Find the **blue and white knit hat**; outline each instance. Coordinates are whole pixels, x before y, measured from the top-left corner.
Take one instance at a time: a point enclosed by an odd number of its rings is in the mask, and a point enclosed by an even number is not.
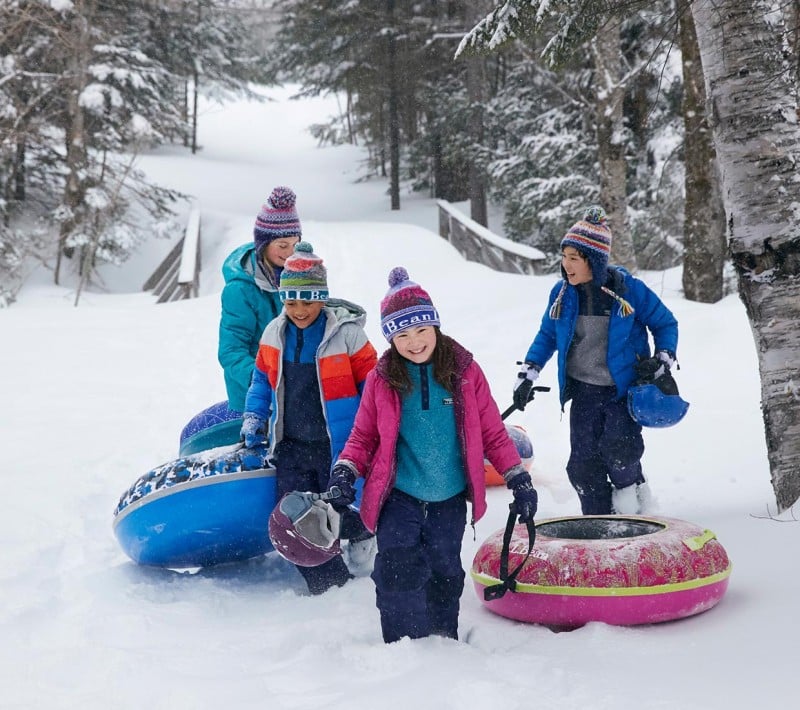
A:
[[[302,233],[299,218],[295,207],[296,195],[289,187],[280,186],[273,189],[273,190],[257,216],[254,228],[254,240],[257,252],[260,256],[263,249],[272,241],[281,237],[300,237]]]
[[[387,340],[391,341],[394,336],[408,328],[426,326],[441,326],[439,315],[433,304],[429,294],[418,284],[410,280],[407,270],[402,267],[396,267],[389,273],[388,282],[390,288],[380,304],[382,331]]]
[[[327,301],[329,297],[326,269],[321,258],[314,254],[312,245],[307,242],[298,242],[294,248],[294,253],[286,259],[285,264],[280,276],[278,292],[282,302],[288,300],[319,301]]]
[[[568,246],[576,249],[588,258],[592,271],[593,281],[600,286],[604,285],[607,277],[606,273],[611,249],[612,235],[607,223],[606,211],[601,206],[591,206],[587,210],[583,218],[572,226],[562,240],[560,246],[562,250]]]

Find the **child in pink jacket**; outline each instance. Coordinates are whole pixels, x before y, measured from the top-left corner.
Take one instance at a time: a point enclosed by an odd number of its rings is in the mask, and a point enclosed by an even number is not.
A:
[[[484,456],[501,472],[515,499],[510,507],[523,523],[532,521],[537,508],[537,494],[504,425],[483,372],[468,351],[440,331],[440,318],[427,292],[411,280],[401,266],[389,274],[390,289],[381,303],[382,331],[391,345],[367,378],[352,432],[332,471],[329,492],[340,496],[331,503],[340,508],[354,501],[356,476],[365,478],[360,507],[361,516],[368,530],[376,532],[378,552],[372,574],[384,641],[389,643],[406,636],[416,639],[434,634],[457,639],[459,604],[465,577],[461,562],[461,547],[466,524],[467,501],[471,501],[473,525],[486,511]]]

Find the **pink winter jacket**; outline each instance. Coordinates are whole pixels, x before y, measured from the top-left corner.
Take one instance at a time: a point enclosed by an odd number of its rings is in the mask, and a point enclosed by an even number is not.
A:
[[[401,395],[389,386],[386,377],[388,351],[380,359],[377,366],[368,374],[352,432],[339,457],[339,462],[349,463],[365,480],[360,505],[361,516],[368,530],[375,531],[381,509],[394,485],[396,468],[395,455],[401,417]],[[456,356],[459,385],[454,393],[455,416],[467,478],[468,498],[472,504],[472,524],[480,519],[486,511],[486,496],[484,458],[488,459],[498,472],[504,472],[521,462],[517,449],[508,435],[484,374],[469,352],[453,340]]]

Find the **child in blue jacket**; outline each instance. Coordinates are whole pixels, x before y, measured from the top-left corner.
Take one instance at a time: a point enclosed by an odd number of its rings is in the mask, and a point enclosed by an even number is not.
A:
[[[666,371],[675,364],[678,336],[678,321],[652,290],[621,267],[608,265],[612,236],[602,207],[591,207],[582,220],[573,225],[561,242],[563,280],[552,289],[540,328],[525,357],[515,383],[514,402],[519,410],[524,408],[540,371],[556,351],[561,407],[570,399],[570,456],[567,466],[568,477],[579,498],[583,514],[636,514],[642,512],[649,502],[650,494],[641,466],[644,445],[641,426],[630,416],[627,406],[627,392],[636,379],[636,364],[651,357],[648,332],[652,334],[656,357]]]

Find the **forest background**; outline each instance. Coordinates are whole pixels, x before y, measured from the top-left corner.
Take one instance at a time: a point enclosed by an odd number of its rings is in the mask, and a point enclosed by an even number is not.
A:
[[[340,114],[312,129],[321,143],[353,142],[368,148],[364,176],[385,176],[392,209],[401,209],[401,195],[417,189],[449,202],[469,201],[470,218],[485,226],[490,204],[503,212],[503,235],[543,250],[555,271],[562,232],[592,202],[604,204],[615,236],[613,260],[631,269],[663,269],[682,262],[685,298],[715,304],[736,284],[746,305],[758,348],[767,446],[778,507],[786,510],[800,495],[800,387],[794,381],[800,353],[800,265],[797,98],[799,0],[446,0],[327,0],[134,0],[124,3],[101,0],[0,0],[0,304],[11,305],[32,259],[49,263],[57,284],[68,273],[77,279],[77,302],[101,263],[123,263],[146,238],[173,233],[179,193],[147,182],[135,166],[138,154],[168,142],[197,151],[197,96],[256,96],[253,86],[296,81],[305,95],[334,93],[340,100]]]

